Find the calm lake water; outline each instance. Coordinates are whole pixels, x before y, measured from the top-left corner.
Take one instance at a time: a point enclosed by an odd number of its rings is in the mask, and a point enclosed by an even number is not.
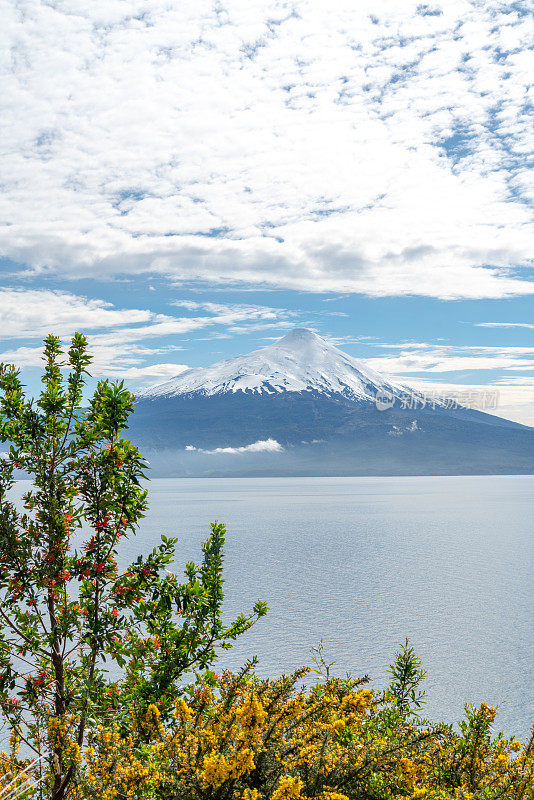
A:
[[[256,598],[266,600],[271,610],[218,663],[236,669],[253,655],[259,656],[259,673],[273,676],[310,662],[310,648],[323,638],[328,660],[336,660],[336,673],[369,674],[375,686],[384,686],[395,647],[408,636],[427,669],[427,716],[453,721],[460,716],[465,702],[499,704],[498,728],[525,738],[534,718],[534,476],[488,477],[168,479],[153,480],[150,485],[151,510],[137,537],[129,542],[130,556],[152,549],[161,534],[180,536],[177,567],[200,555],[200,545],[213,519],[227,524],[225,583],[227,617],[250,608]]]

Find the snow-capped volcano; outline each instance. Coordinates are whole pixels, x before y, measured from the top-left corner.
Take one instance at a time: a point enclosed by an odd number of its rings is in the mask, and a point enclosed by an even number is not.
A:
[[[153,476],[239,475],[365,475],[525,473],[534,471],[534,431],[500,418],[459,406],[455,409],[443,399],[427,404],[423,395],[393,383],[307,329],[297,328],[272,344],[249,354],[219,362],[210,367],[190,369],[170,380],[139,393],[129,434],[149,460]]]
[[[296,328],[275,343],[245,355],[221,361],[210,367],[189,369],[175,378],[140,392],[139,397],[143,399],[162,397],[173,397],[195,393],[209,396],[226,393],[271,394],[286,392],[317,392],[328,395],[339,394],[359,400],[374,400],[378,390],[387,390],[395,395],[402,391],[401,386],[395,386],[359,361],[338,349],[316,334],[306,328]]]

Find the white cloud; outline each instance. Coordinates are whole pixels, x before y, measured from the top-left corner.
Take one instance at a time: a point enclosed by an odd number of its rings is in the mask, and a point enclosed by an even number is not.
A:
[[[498,328],[521,328],[534,329],[534,323],[508,322],[486,322],[484,323],[477,323],[476,325],[477,327]]]
[[[401,352],[366,359],[366,364],[377,371],[393,375],[416,373],[442,373],[462,371],[485,370],[534,370],[534,347],[476,346],[435,345],[427,343],[410,343],[408,344],[380,344],[375,346],[391,349],[397,349]]]
[[[366,359],[365,363],[382,374],[390,375],[393,381],[415,389],[432,396],[442,396],[456,398],[461,404],[470,405],[465,399],[467,394],[474,392],[474,407],[478,407],[477,402],[484,394],[498,392],[498,403],[494,410],[490,404],[485,406],[485,411],[525,425],[534,426],[534,377],[521,375],[512,377],[510,373],[534,371],[534,346],[489,346],[434,344],[426,342],[406,342],[402,343],[374,343],[375,347],[396,351],[380,357]],[[458,383],[453,380],[461,373],[465,381]],[[477,371],[481,371],[479,381],[477,381]]]
[[[136,386],[149,384],[166,380],[175,377],[189,368],[187,365],[172,363],[158,363],[141,367],[135,366],[121,366],[120,363],[111,363],[99,368],[97,374],[113,378],[120,378],[136,384]]]
[[[205,454],[232,454],[261,453],[265,452],[272,453],[279,453],[284,451],[284,447],[271,437],[266,440],[260,440],[245,446],[237,447],[219,447],[211,450],[199,448],[188,444],[185,449],[187,451],[193,451]]]
[[[534,376],[527,376],[511,377],[508,376],[494,380],[494,383],[519,387],[534,387]]]
[[[117,309],[109,302],[99,299],[91,299],[66,292],[41,289],[16,289],[0,288],[0,339],[29,338],[42,337],[52,332],[60,336],[69,336],[77,330],[86,331],[128,324],[146,323],[155,316],[149,310],[135,309]]]
[[[475,383],[461,384],[446,382],[436,382],[406,377],[404,383],[424,393],[430,394],[435,397],[436,395],[461,399],[471,392],[475,393],[475,407],[477,394],[480,398],[494,390],[497,394],[497,407],[493,409],[487,406],[483,408],[485,412],[529,426],[534,427],[534,378],[506,378],[498,379],[491,383],[479,384]]]
[[[157,382],[173,377],[188,368],[185,364],[168,362],[149,363],[156,357],[181,350],[183,346],[172,340],[185,334],[203,330],[223,330],[225,335],[248,332],[266,328],[283,328],[293,325],[291,311],[257,305],[173,302],[173,305],[204,313],[198,316],[182,317],[155,313],[147,309],[121,309],[108,302],[98,299],[91,299],[66,292],[31,289],[0,289],[0,340],[39,340],[50,332],[67,339],[77,330],[87,333],[89,352],[93,358],[91,369],[93,375],[114,377],[128,380],[136,385]],[[22,368],[42,365],[42,345],[21,345],[0,351],[0,361],[13,363]],[[163,346],[148,346],[146,341],[164,339]]]
[[[435,396],[465,397],[466,393],[473,392],[480,397],[486,392],[498,391],[498,403],[496,409],[486,406],[485,411],[525,425],[534,426],[534,376],[524,375],[510,375],[510,373],[534,371],[534,347],[474,346],[436,345],[424,342],[412,342],[397,344],[374,344],[377,347],[400,351],[375,358],[365,359],[366,364],[381,373],[392,376],[393,381]],[[468,382],[456,383],[451,373],[463,373]],[[483,371],[477,383],[477,370]]]
[[[501,297],[534,292],[534,284],[519,269],[528,263],[531,240],[526,204],[530,190],[524,162],[529,146],[529,122],[525,108],[531,69],[526,51],[533,31],[526,1],[508,7],[497,0],[447,0],[434,15],[425,14],[417,0],[337,0],[323,5],[303,0],[229,0],[223,5],[201,0],[170,4],[164,0],[50,4],[27,0],[23,12],[4,0],[2,33],[4,60],[2,131],[4,147],[0,252],[37,270],[50,270],[76,277],[152,271],[172,278],[378,295],[417,293],[440,297]]]
[[[190,367],[186,365],[172,362],[162,363],[145,363],[148,357],[180,348],[145,348],[134,345],[124,345],[119,349],[112,347],[101,347],[92,345],[89,337],[89,351],[92,357],[90,372],[94,377],[108,377],[114,379],[123,379],[137,386],[160,382],[176,376]],[[29,367],[41,367],[43,362],[42,357],[42,347],[21,347],[0,352],[0,361],[16,365],[19,369],[23,370]]]

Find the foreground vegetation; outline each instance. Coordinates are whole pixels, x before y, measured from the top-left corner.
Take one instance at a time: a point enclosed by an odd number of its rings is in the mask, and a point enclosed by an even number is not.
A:
[[[320,650],[314,651],[320,679],[312,686],[303,685],[307,669],[271,681],[258,678],[251,662],[238,675],[212,672],[219,648],[226,648],[267,611],[262,601],[229,625],[222,623],[224,526],[215,523],[203,547],[202,564],[187,563],[183,580],[167,570],[174,558],[176,541],[162,536],[160,546],[128,566],[120,567],[120,542],[135,531],[146,510],[146,492],[141,486],[145,465],[136,447],[122,436],[134,401],[123,385],[100,381],[86,409],[83,405],[83,390],[90,361],[84,337],[76,333],[66,356],[55,336],[45,340],[43,390],[35,402],[26,398],[16,368],[3,365],[0,374],[0,438],[11,448],[0,464],[0,712],[10,750],[0,754],[0,798],[159,800],[290,800],[294,798],[325,800],[397,798],[534,798],[534,746],[492,735],[495,708],[468,708],[460,726],[432,725],[421,718],[423,670],[408,643],[397,653],[387,691],[371,691],[367,678],[333,678]],[[29,475],[33,484],[22,500],[22,514],[12,496],[17,468]]]
[[[96,725],[84,750],[77,748],[75,734],[79,719],[67,714],[61,725],[50,717],[47,735],[48,748],[70,753],[77,767],[68,796],[76,800],[106,800],[126,798],[153,800],[290,800],[294,799],[339,800],[382,798],[450,798],[456,800],[510,798],[517,800],[534,797],[534,746],[490,734],[497,710],[486,705],[466,709],[466,716],[457,729],[447,725],[432,726],[419,718],[411,701],[405,666],[418,663],[410,649],[401,650],[393,667],[402,677],[385,692],[374,692],[366,687],[367,679],[326,677],[311,688],[300,687],[305,669],[272,681],[257,678],[250,663],[237,675],[225,672],[218,676],[209,671],[181,692],[168,716],[161,713],[156,698],[141,716],[133,713],[127,718],[108,715],[104,724]],[[54,774],[46,764],[36,787],[17,796],[32,798],[48,797]],[[2,754],[2,772],[11,776],[27,766],[27,760],[17,758],[15,741],[12,754]],[[16,785],[30,787],[25,774]]]

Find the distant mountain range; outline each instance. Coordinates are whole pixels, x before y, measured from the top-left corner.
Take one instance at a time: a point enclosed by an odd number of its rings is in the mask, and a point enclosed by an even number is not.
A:
[[[138,397],[130,435],[151,462],[152,476],[339,475],[499,474],[534,473],[534,429],[461,406],[445,397],[431,398],[382,376],[307,329],[299,328],[263,349],[204,368],[191,369],[166,382],[142,391]]]

